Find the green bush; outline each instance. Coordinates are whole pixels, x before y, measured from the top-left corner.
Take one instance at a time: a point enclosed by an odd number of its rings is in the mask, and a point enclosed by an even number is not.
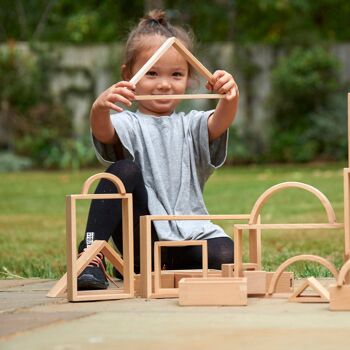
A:
[[[265,157],[265,146],[262,141],[255,132],[253,132],[249,129],[238,128],[234,125],[230,127],[229,134],[227,157],[226,165],[230,165],[240,163],[240,164],[255,163],[259,163],[263,161]]]
[[[326,143],[330,141],[326,133],[315,131],[324,128],[322,120],[329,119],[329,112],[332,108],[331,103],[335,94],[339,91],[338,74],[338,61],[326,50],[320,47],[306,48],[295,48],[287,55],[282,58],[272,73],[272,90],[269,105],[272,112],[272,123],[270,137],[270,149],[269,156],[272,161],[295,161],[299,162],[310,161],[321,156],[324,149],[328,149]]]
[[[308,142],[312,142],[312,140],[317,140],[315,143],[316,150],[315,151],[319,158],[326,160],[342,160],[346,159],[348,150],[347,145],[348,141],[347,136],[347,115],[346,111],[347,105],[347,100],[346,93],[344,90],[344,93],[334,96],[330,100],[329,105],[318,110],[310,114],[310,118],[313,126],[305,133],[305,137]]]
[[[97,162],[93,148],[92,148],[90,139],[80,138],[82,139],[64,139],[56,145],[50,148],[48,154],[45,159],[43,164],[45,168],[73,169],[77,169],[93,165],[96,165]]]
[[[9,150],[17,155],[31,158],[35,166],[43,166],[47,157],[50,153],[52,148],[72,137],[72,123],[69,113],[51,96],[49,83],[55,62],[45,49],[34,47],[26,51],[18,49],[14,42],[0,48],[0,124],[8,138],[0,140],[0,149]]]

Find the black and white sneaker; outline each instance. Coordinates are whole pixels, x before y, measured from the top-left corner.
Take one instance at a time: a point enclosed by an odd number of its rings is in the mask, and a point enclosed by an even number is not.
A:
[[[92,261],[83,271],[78,277],[77,282],[78,290],[96,290],[107,289],[109,285],[106,275],[104,263],[103,256],[100,252]]]

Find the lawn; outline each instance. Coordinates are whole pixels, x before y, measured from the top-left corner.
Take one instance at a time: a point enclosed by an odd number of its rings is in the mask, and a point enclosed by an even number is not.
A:
[[[57,278],[65,272],[65,195],[80,192],[84,180],[102,169],[90,169],[78,172],[57,171],[53,172],[25,172],[0,174],[0,191],[1,195],[0,208],[0,279],[15,275],[26,277]],[[297,181],[304,182],[316,187],[328,197],[336,213],[338,222],[343,222],[343,185],[342,170],[345,164],[330,164],[294,166],[258,166],[222,168],[211,177],[205,188],[205,198],[209,212],[213,214],[226,214],[249,213],[258,197],[270,186],[286,181]],[[339,267],[342,263],[343,256],[344,238],[342,230],[304,231],[263,231],[262,241],[263,265],[266,270],[274,270],[278,265],[289,257],[302,253],[315,254],[328,258]],[[288,189],[274,195],[264,207],[262,213],[263,223],[274,222],[325,222],[326,214],[320,202],[310,193],[297,189]],[[317,265],[299,263],[292,267],[298,276],[327,276],[327,271]],[[88,201],[80,201],[78,208],[78,231],[82,238],[88,207]],[[232,234],[232,222],[224,222],[224,228],[228,234]]]

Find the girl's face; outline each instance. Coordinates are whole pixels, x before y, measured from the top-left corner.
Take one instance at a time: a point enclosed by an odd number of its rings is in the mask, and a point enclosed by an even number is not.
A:
[[[154,94],[158,95],[175,94],[184,94],[188,84],[188,72],[189,68],[187,62],[177,50],[172,47],[163,54],[163,55],[145,75],[136,85],[135,93],[139,95],[150,95]],[[139,111],[145,114],[157,116],[169,116],[180,102],[180,100],[168,100],[161,100],[139,101]],[[143,66],[159,47],[158,41],[155,45],[150,47],[139,54],[132,68],[132,76]]]

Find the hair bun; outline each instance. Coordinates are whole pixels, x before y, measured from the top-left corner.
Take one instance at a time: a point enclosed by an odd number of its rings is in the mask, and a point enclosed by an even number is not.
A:
[[[148,14],[143,17],[140,22],[140,25],[146,24],[150,24],[155,23],[162,25],[166,27],[168,26],[168,23],[166,19],[166,15],[165,11],[159,9],[155,9],[150,11],[149,10]]]

